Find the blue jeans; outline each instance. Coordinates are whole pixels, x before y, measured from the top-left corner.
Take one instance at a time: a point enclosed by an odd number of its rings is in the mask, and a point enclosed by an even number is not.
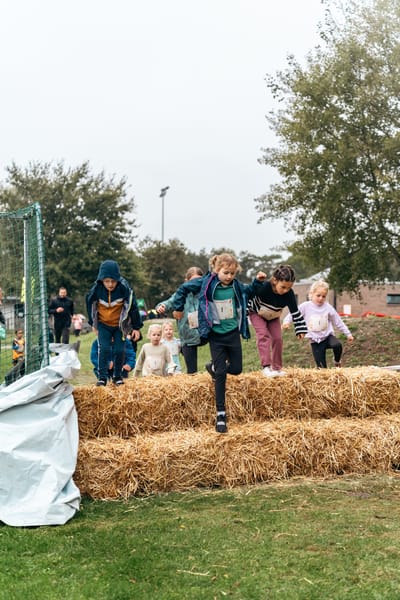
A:
[[[122,338],[122,333],[119,327],[112,327],[99,322],[98,327],[98,365],[99,379],[103,379],[107,381],[108,375],[110,356],[113,355],[114,359],[114,378],[121,378],[124,358],[124,341]],[[109,350],[113,347],[113,353]]]

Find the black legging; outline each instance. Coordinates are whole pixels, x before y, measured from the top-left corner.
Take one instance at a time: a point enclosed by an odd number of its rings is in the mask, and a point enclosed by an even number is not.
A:
[[[242,371],[242,350],[240,334],[238,329],[224,334],[219,334],[212,331],[209,334],[209,343],[213,366],[215,373],[215,396],[217,412],[225,411],[225,390],[227,373],[234,375],[239,375]]]
[[[326,355],[326,349],[332,349],[333,351],[335,363],[339,363],[341,359],[343,349],[342,344],[334,335],[329,335],[327,338],[318,343],[315,342],[311,343],[311,347],[314,359],[318,368],[327,368]]]
[[[187,374],[193,374],[197,372],[198,368],[198,351],[197,353],[198,346],[194,345],[195,346],[189,346],[184,344],[182,347],[182,353],[186,364]]]

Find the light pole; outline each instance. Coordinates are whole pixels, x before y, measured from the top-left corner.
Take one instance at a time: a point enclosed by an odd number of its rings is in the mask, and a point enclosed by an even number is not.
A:
[[[164,199],[169,188],[169,186],[165,186],[167,187],[161,188],[160,195],[161,200],[162,198],[162,211],[161,230],[161,240],[163,244],[164,242]]]

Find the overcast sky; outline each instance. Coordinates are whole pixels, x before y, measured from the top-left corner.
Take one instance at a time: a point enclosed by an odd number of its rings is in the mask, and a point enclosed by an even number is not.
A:
[[[64,161],[66,166],[74,167],[88,160],[94,173],[104,170],[107,175],[127,178],[130,193],[135,199],[139,238],[147,236],[160,240],[162,235],[162,202],[159,196],[161,188],[169,186],[164,205],[164,241],[177,237],[190,251],[225,246],[237,252],[245,250],[261,256],[294,236],[278,221],[258,225],[253,199],[266,191],[277,175],[257,163],[263,147],[275,143],[264,116],[274,105],[265,82],[265,76],[285,67],[287,54],[293,53],[300,61],[318,42],[318,24],[324,16],[319,0],[143,0],[2,0],[0,7],[0,71],[2,92],[0,118],[0,179],[5,180],[5,168],[13,161],[22,168],[32,161]]]

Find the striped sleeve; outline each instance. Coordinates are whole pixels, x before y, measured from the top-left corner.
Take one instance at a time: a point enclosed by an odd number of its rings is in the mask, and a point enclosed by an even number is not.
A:
[[[305,334],[308,332],[306,323],[299,309],[298,310],[292,313],[291,314],[296,336],[301,334]]]

